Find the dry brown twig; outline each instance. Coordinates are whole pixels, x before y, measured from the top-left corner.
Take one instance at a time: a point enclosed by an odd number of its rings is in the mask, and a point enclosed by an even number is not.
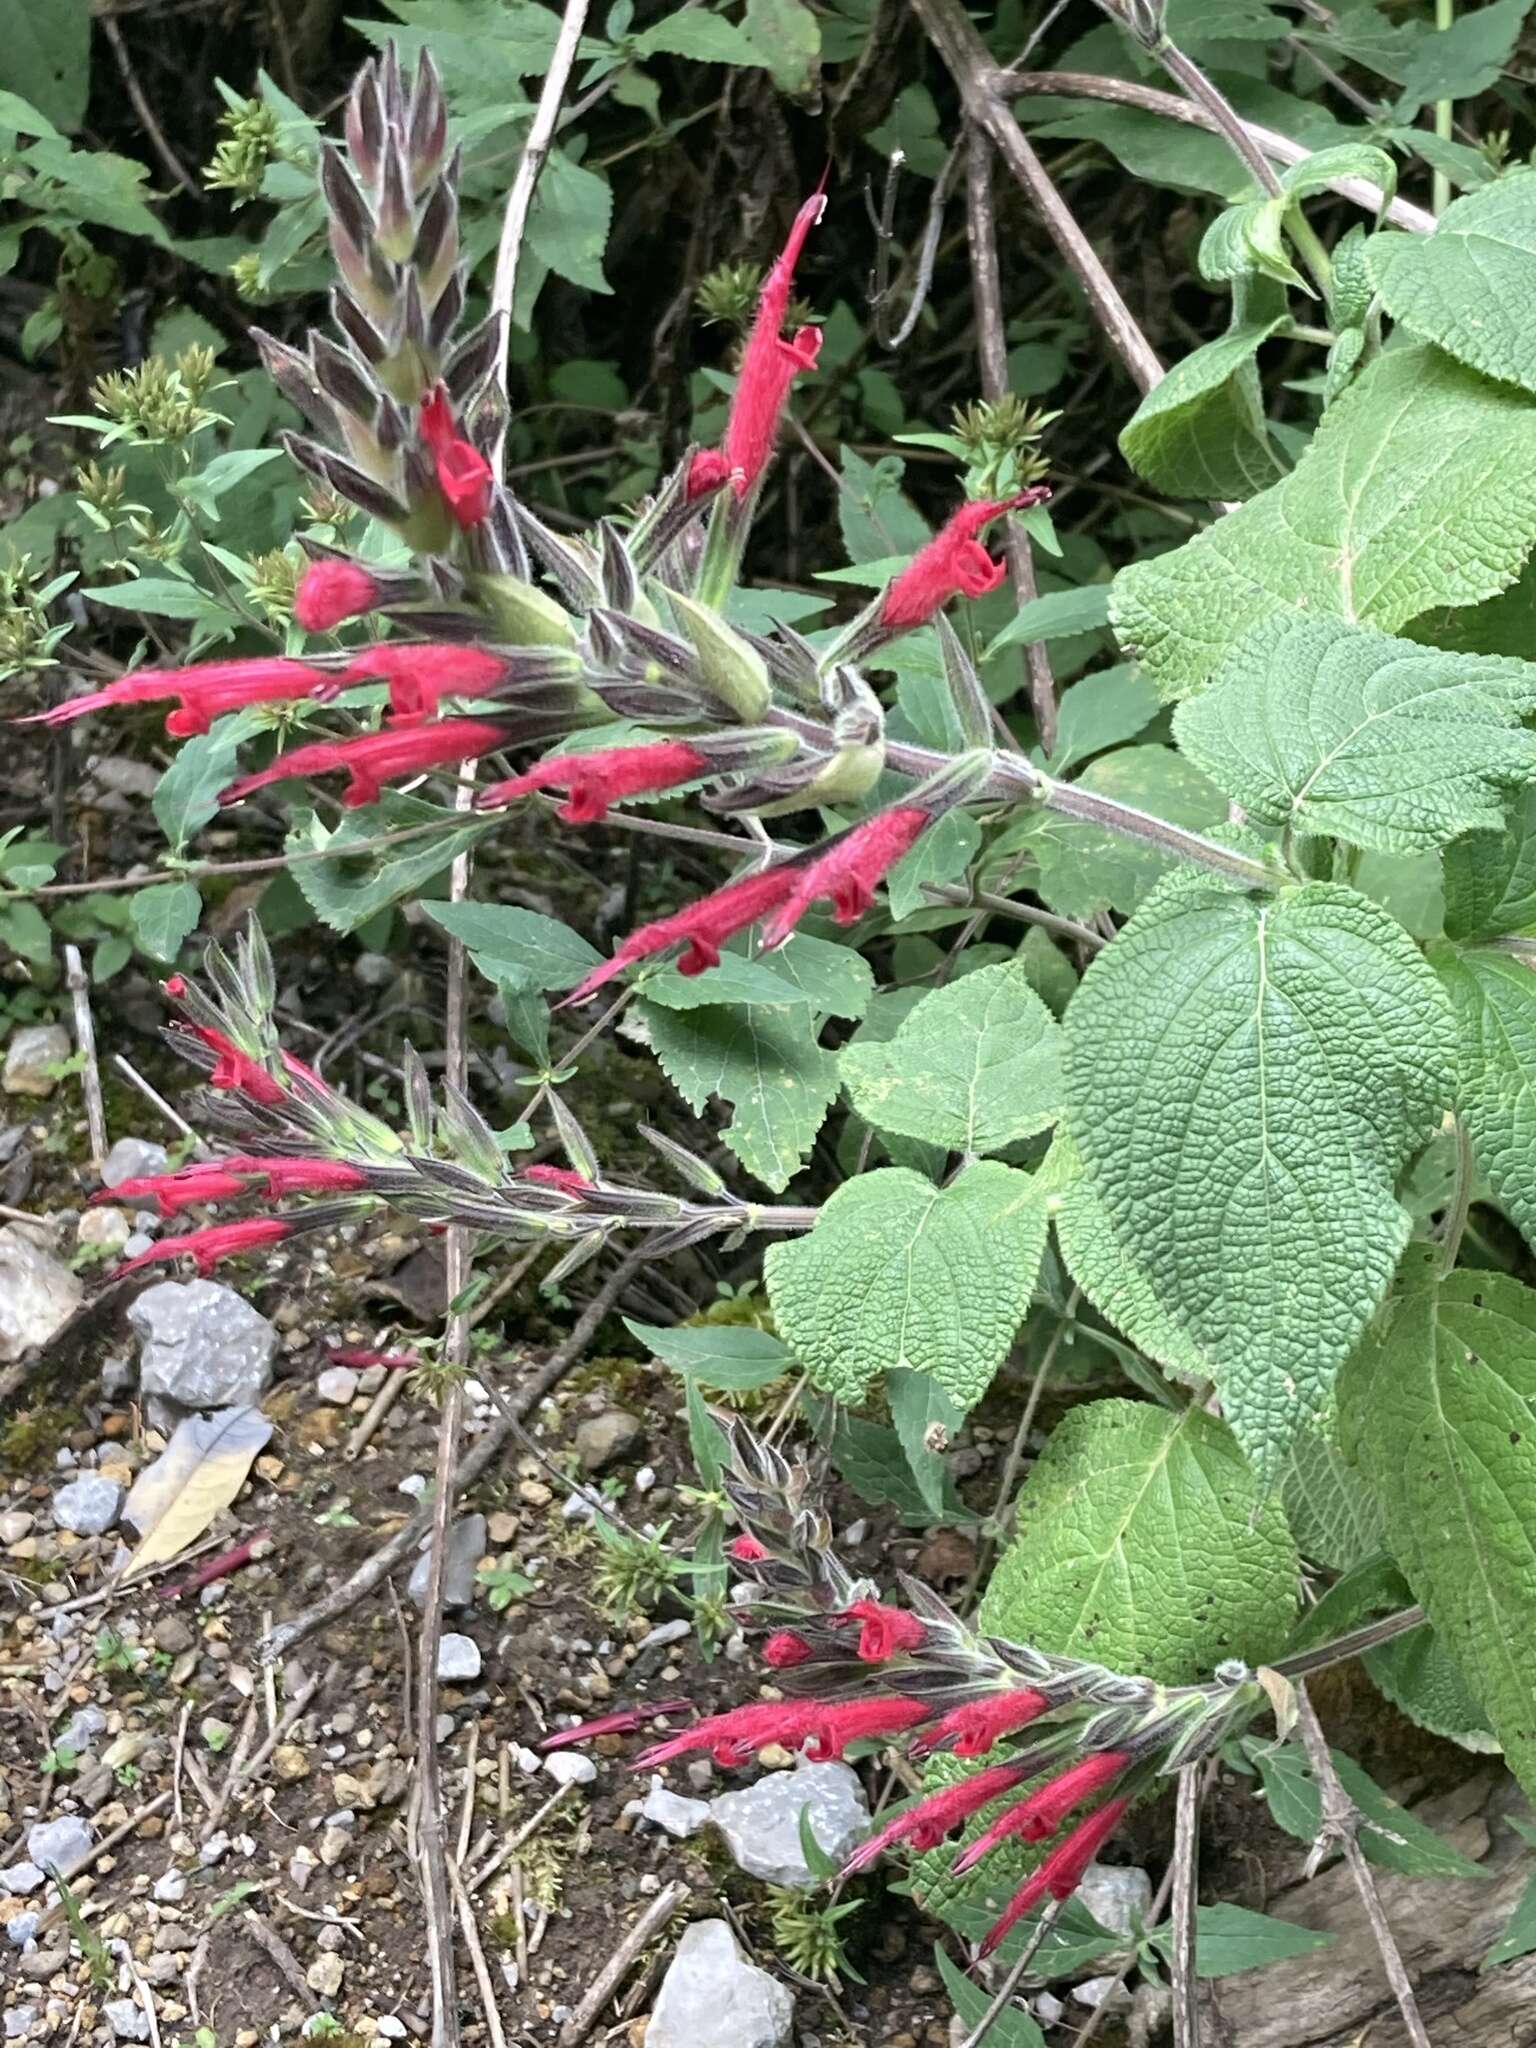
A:
[[[616,1993],[637,1958],[691,1895],[690,1887],[680,1880],[672,1880],[656,1895],[621,1939],[565,2023],[560,2034],[560,2048],[579,2048],[594,2026],[602,2009]]]
[[[1357,1839],[1360,1814],[1339,1780],[1325,1735],[1303,1681],[1295,1681],[1298,1726],[1320,1793],[1321,1821],[1319,1835],[1308,1860],[1307,1875],[1311,1876],[1329,1847],[1339,1846],[1362,1904],[1407,2035],[1414,2048],[1431,2048],[1412,1986],[1373,1875]]]

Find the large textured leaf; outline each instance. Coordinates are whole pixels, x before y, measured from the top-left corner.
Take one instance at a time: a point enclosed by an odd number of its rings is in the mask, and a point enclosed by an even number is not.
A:
[[[838,1088],[835,1057],[818,1045],[802,1009],[698,1009],[680,1012],[645,1002],[638,1005],[655,1051],[669,1079],[697,1114],[713,1095],[732,1106],[734,1113],[722,1136],[745,1167],[776,1192],[783,1189],[805,1160]]]
[[[878,1129],[939,1144],[953,1151],[989,1153],[1046,1128],[1056,1119],[1061,1095],[1059,1026],[1031,987],[1022,963],[1014,961],[981,969],[923,998],[888,1042],[861,1039],[839,1055],[839,1073],[856,1111]]]
[[[1470,1683],[1527,1794],[1536,1789],[1536,1294],[1504,1274],[1464,1270],[1439,1281],[1437,1251],[1419,1246],[1409,1258],[1397,1297],[1340,1376],[1339,1399],[1344,1448],[1366,1474],[1383,1509],[1391,1548],[1430,1621]]]
[[[1477,1161],[1492,1190],[1530,1244],[1536,1245],[1536,975],[1528,964],[1504,954],[1481,950],[1457,954],[1446,948],[1435,957],[1455,1013],[1460,1075],[1460,1104]]]
[[[1433,235],[1380,234],[1368,244],[1367,257],[1376,286],[1390,315],[1411,332],[1485,374],[1536,390],[1536,171],[1521,168],[1450,204]]]
[[[842,1185],[823,1207],[815,1227],[803,1239],[770,1247],[765,1261],[768,1289],[777,1327],[816,1385],[846,1401],[857,1401],[875,1377],[896,1367],[929,1374],[965,1410],[981,1399],[1028,1308],[1047,1233],[1045,1199],[1027,1174],[990,1160],[972,1165],[941,1191],[908,1168],[876,1169]]]
[[[601,963],[602,957],[587,941],[556,919],[515,906],[473,902],[424,906],[436,925],[465,946],[478,969],[490,979],[541,991],[568,989]]]
[[[1279,1653],[1295,1614],[1298,1560],[1278,1504],[1264,1499],[1227,1425],[1194,1406],[1177,1414],[1146,1404],[1111,1398],[1078,1406],[1058,1425],[1018,1497],[1015,1538],[998,1563],[978,1612],[982,1630],[1086,1656],[1121,1671],[1145,1673],[1170,1684],[1192,1681],[1229,1656],[1260,1662]]]
[[[1069,1126],[1109,1225],[1167,1312],[1217,1364],[1226,1415],[1267,1478],[1276,1477],[1298,1429],[1322,1412],[1335,1374],[1389,1284],[1410,1227],[1393,1187],[1412,1150],[1432,1133],[1452,1094],[1453,1054],[1449,1006],[1413,942],[1379,907],[1342,886],[1313,884],[1258,902],[1204,878],[1176,878],[1163,886],[1089,969],[1066,1015]]]
[[[1289,1524],[1301,1551],[1310,1563],[1344,1573],[1380,1553],[1385,1545],[1380,1508],[1335,1444],[1307,1429],[1296,1437],[1282,1485],[1282,1499]]]
[[[1536,737],[1520,728],[1520,718],[1536,705],[1536,666],[1522,661],[1441,653],[1341,621],[1280,614],[1264,621],[1232,651],[1208,689],[1178,707],[1173,727],[1181,748],[1256,820],[1385,852],[1412,853],[1443,845],[1461,833],[1500,825],[1505,788],[1536,777]]]
[[[1536,790],[1527,789],[1515,800],[1501,832],[1469,834],[1448,848],[1444,858],[1445,930],[1452,939],[1465,940],[1522,932],[1536,925]]]
[[[1283,472],[1268,435],[1254,360],[1258,349],[1282,323],[1277,320],[1264,325],[1242,326],[1188,353],[1144,398],[1120,436],[1121,451],[1134,468],[1162,491],[1181,497],[1246,498],[1276,482]]]
[[[1371,624],[1391,632],[1431,607],[1472,605],[1514,583],[1536,536],[1536,404],[1514,388],[1492,384],[1430,348],[1406,347],[1381,355],[1331,407],[1291,475],[1177,549],[1122,570],[1112,589],[1112,619],[1122,645],[1138,654],[1167,697],[1183,697],[1203,685],[1236,643],[1260,620],[1295,609]]]

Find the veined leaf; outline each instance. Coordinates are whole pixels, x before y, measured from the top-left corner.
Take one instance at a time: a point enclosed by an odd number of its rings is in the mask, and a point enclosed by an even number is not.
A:
[[[1398,1803],[1392,1800],[1354,1760],[1336,1749],[1329,1752],[1342,1787],[1362,1816],[1357,1838],[1368,1861],[1409,1876],[1486,1877],[1488,1873],[1443,1840]],[[1299,1745],[1276,1745],[1251,1737],[1244,1739],[1243,1749],[1258,1769],[1272,1816],[1279,1825],[1302,1842],[1314,1842],[1321,1826],[1321,1799],[1308,1762]]]
[[[1264,1499],[1228,1426],[1194,1406],[1176,1414],[1144,1403],[1109,1398],[1075,1407],[1056,1428],[1018,1496],[1015,1537],[996,1567],[978,1613],[982,1631],[1035,1642],[1174,1684],[1192,1681],[1226,1656],[1260,1662],[1277,1654],[1295,1616],[1298,1570],[1295,1550],[1277,1502]]]
[[[1344,1573],[1381,1552],[1385,1543],[1380,1509],[1358,1475],[1331,1442],[1308,1429],[1296,1437],[1282,1485],[1282,1498],[1287,1518],[1301,1553],[1311,1563]]]
[[[174,963],[182,945],[196,927],[202,912],[201,897],[195,884],[188,879],[157,884],[135,894],[131,900],[130,915],[135,942],[140,951],[159,961]]]
[[[137,1479],[124,1506],[124,1518],[142,1537],[125,1569],[130,1573],[175,1557],[204,1532],[214,1518],[236,1499],[254,1460],[272,1436],[272,1425],[255,1407],[239,1407],[190,1417],[178,1425],[163,1455]]]
[[[1364,1472],[1383,1508],[1390,1545],[1431,1623],[1468,1679],[1524,1788],[1536,1788],[1536,1294],[1504,1274],[1462,1270],[1440,1280],[1438,1249],[1415,1247],[1390,1310],[1370,1332],[1340,1378],[1339,1401],[1344,1448]]]
[[[1442,845],[1464,832],[1500,824],[1504,788],[1536,778],[1536,737],[1520,728],[1520,718],[1536,706],[1536,665],[1514,660],[1439,653],[1337,620],[1281,615],[1263,621],[1227,656],[1208,689],[1178,707],[1173,727],[1181,749],[1256,820],[1381,851],[1411,853]]]
[[[1277,319],[1265,325],[1241,326],[1185,355],[1143,399],[1119,438],[1125,459],[1156,487],[1174,496],[1245,499],[1276,482],[1283,472],[1268,434],[1254,359],[1259,348],[1283,323]]]
[[[1204,1979],[1224,1977],[1303,1955],[1332,1945],[1338,1938],[1333,1932],[1314,1929],[1225,1902],[1195,1909],[1195,1976]],[[1150,1939],[1167,1960],[1172,1954],[1173,1932],[1169,1926],[1150,1930]]]
[[[602,956],[576,933],[556,919],[515,906],[467,903],[426,905],[427,912],[442,929],[465,945],[479,970],[492,980],[507,979],[539,991],[569,989],[601,963]]]
[[[1167,698],[1186,696],[1203,685],[1237,642],[1263,618],[1298,610],[1370,624],[1390,632],[1432,607],[1472,605],[1514,583],[1536,537],[1536,404],[1516,389],[1491,384],[1432,349],[1406,347],[1379,356],[1331,406],[1291,475],[1177,549],[1123,569],[1113,585],[1111,616],[1122,646],[1139,655]]]
[[[835,1057],[818,1044],[802,1010],[707,1008],[679,1011],[642,1001],[637,1006],[666,1075],[697,1114],[714,1095],[733,1107],[734,1115],[722,1136],[746,1168],[776,1192],[785,1188],[808,1154],[838,1088]]]
[[[839,1075],[857,1112],[878,1129],[933,1142],[955,1151],[990,1153],[1049,1127],[1060,1109],[1060,1028],[1030,984],[1022,963],[1015,961],[979,970],[923,997],[889,1041],[860,1040],[839,1054]]]
[[[1461,1107],[1476,1159],[1494,1194],[1530,1244],[1536,1245],[1536,975],[1530,965],[1509,955],[1486,951],[1455,952],[1438,948],[1435,961],[1451,999],[1457,1027]]]
[[[456,813],[402,792],[386,790],[377,803],[347,815],[330,831],[311,813],[299,813],[285,845],[290,856],[323,848],[326,857],[295,859],[290,870],[311,907],[326,924],[342,934],[354,931],[385,907],[417,893],[459,853],[496,828],[497,820]],[[437,825],[438,831],[423,831],[421,838],[364,851],[364,842],[416,825]]]
[[[1536,171],[1516,168],[1479,190],[1459,198],[1445,210],[1432,236],[1385,232],[1372,238],[1367,251],[1372,276],[1389,314],[1408,331],[1484,374],[1536,391],[1536,339],[1531,322],[1536,310]]]
[[[1346,888],[1314,883],[1261,903],[1204,878],[1175,878],[1163,885],[1088,970],[1066,1016],[1069,1126],[1109,1225],[1170,1317],[1216,1362],[1228,1420],[1267,1478],[1276,1478],[1298,1429],[1323,1411],[1335,1374],[1389,1285],[1411,1224],[1395,1193],[1396,1176],[1450,1102],[1455,1069],[1449,1009],[1417,947],[1379,907]]]
[[[989,1385],[1028,1309],[1046,1235],[1045,1202],[1029,1175],[993,1161],[981,1161],[940,1190],[908,1168],[876,1169],[846,1183],[833,1194],[805,1238],[771,1246],[764,1261],[771,1303],[781,1333],[816,1385],[846,1401],[857,1401],[877,1376],[896,1367],[931,1374],[963,1410],[972,1407]]]
[[[792,1370],[795,1361],[786,1344],[770,1332],[750,1325],[706,1324],[661,1328],[625,1317],[627,1329],[661,1361],[688,1378],[719,1390],[750,1390],[769,1384]]]
[[[1449,937],[1463,941],[1525,931],[1536,924],[1536,790],[1526,789],[1515,799],[1501,832],[1471,834],[1450,845],[1444,856],[1445,928]]]

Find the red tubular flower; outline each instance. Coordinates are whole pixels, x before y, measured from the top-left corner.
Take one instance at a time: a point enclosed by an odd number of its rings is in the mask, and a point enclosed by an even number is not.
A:
[[[813,1700],[754,1703],[699,1720],[687,1728],[644,1751],[635,1762],[635,1769],[649,1769],[700,1750],[709,1750],[717,1763],[727,1766],[749,1762],[759,1748],[774,1742],[796,1749],[811,1735],[826,1709]]]
[[[925,1755],[952,1743],[955,1757],[985,1756],[1003,1737],[1022,1730],[1050,1708],[1050,1701],[1043,1695],[1029,1688],[1011,1688],[949,1710],[914,1746],[913,1755]]]
[[[103,1189],[91,1197],[91,1204],[140,1200],[154,1201],[162,1218],[170,1219],[188,1206],[237,1198],[249,1192],[248,1182],[216,1163],[189,1166],[170,1174],[134,1177],[119,1183],[116,1187]]]
[[[739,1563],[761,1562],[769,1556],[769,1552],[761,1542],[747,1531],[735,1537],[726,1547],[728,1554]]]
[[[121,678],[107,687],[19,721],[58,725],[95,711],[129,703],[175,700],[183,707],[169,715],[166,732],[176,738],[206,732],[213,718],[253,703],[291,700],[307,696],[322,679],[322,670],[286,657],[251,657],[197,664],[184,669],[145,669]]]
[[[692,1703],[686,1699],[671,1699],[622,1709],[586,1721],[547,1737],[538,1744],[540,1751],[547,1752],[580,1744],[605,1734],[627,1732],[651,1720],[685,1710]]]
[[[185,1579],[156,1589],[159,1598],[171,1600],[180,1599],[243,1568],[253,1560],[258,1549],[272,1542],[272,1530],[264,1527],[251,1537],[205,1561]]]
[[[538,1164],[522,1169],[519,1177],[534,1184],[549,1186],[574,1194],[581,1194],[592,1186],[590,1178],[573,1169],[560,1167],[552,1164]]]
[[[456,523],[464,530],[478,526],[488,514],[495,475],[485,457],[457,430],[445,387],[440,382],[422,407],[420,419],[422,439],[433,456],[438,485]]]
[[[171,1174],[135,1177],[91,1197],[92,1202],[155,1199],[162,1217],[170,1218],[187,1206],[239,1198],[257,1191],[264,1181],[266,1194],[277,1197],[296,1192],[330,1192],[353,1191],[367,1186],[367,1176],[348,1163],[330,1160],[274,1158],[233,1154],[217,1161],[189,1165]],[[261,1069],[263,1081],[271,1081]]]
[[[220,1260],[281,1241],[292,1233],[292,1224],[280,1218],[257,1218],[233,1222],[163,1239],[149,1250],[118,1266],[115,1277],[121,1278],[151,1263],[170,1260],[186,1254],[195,1260],[199,1274],[206,1277]]]
[[[258,789],[289,778],[345,770],[352,778],[341,799],[344,807],[355,808],[378,801],[383,781],[472,758],[493,750],[504,741],[507,729],[494,721],[464,718],[404,729],[386,729],[347,740],[310,743],[284,753],[265,769],[238,779],[220,792],[220,804],[230,804]]]
[[[849,1743],[860,1740],[877,1739],[902,1733],[928,1718],[930,1710],[920,1701],[900,1694],[821,1705],[809,1734],[807,1753],[813,1762],[837,1761]]]
[[[377,1366],[387,1370],[414,1370],[420,1362],[414,1353],[396,1353],[368,1347],[328,1346],[326,1353],[328,1363],[363,1370]]]
[[[1025,1774],[1015,1766],[1001,1765],[985,1769],[941,1790],[911,1806],[857,1848],[843,1867],[842,1875],[849,1876],[872,1865],[885,1851],[897,1843],[908,1842],[916,1852],[935,1849],[947,1836],[993,1800],[1017,1784]]]
[[[775,1631],[765,1641],[762,1651],[763,1660],[771,1669],[793,1668],[809,1660],[814,1654],[812,1647],[804,1638],[790,1629]]]
[[[698,749],[681,740],[560,755],[540,762],[521,775],[485,788],[475,798],[476,810],[498,809],[533,791],[553,787],[566,789],[569,800],[559,808],[560,818],[573,825],[601,822],[610,804],[625,797],[665,790],[710,773],[710,763]]]
[[[923,1641],[926,1633],[923,1623],[909,1612],[866,1598],[855,1602],[834,1619],[841,1621],[856,1620],[862,1623],[856,1653],[862,1661],[884,1662],[898,1652],[917,1648]]]
[[[1013,1927],[1047,1895],[1064,1902],[1076,1891],[1088,1866],[1118,1824],[1131,1803],[1127,1796],[1110,1801],[1090,1816],[1057,1845],[1015,1895],[983,1939],[979,1952],[982,1957],[990,1955],[999,1947]]]
[[[1104,1751],[1088,1756],[1009,1809],[956,1861],[956,1873],[969,1869],[1002,1840],[1016,1836],[1028,1841],[1044,1841],[1058,1830],[1071,1810],[1107,1787],[1120,1774],[1129,1758],[1122,1752]]]
[[[209,1085],[217,1089],[247,1094],[254,1101],[269,1106],[282,1102],[286,1092],[258,1061],[246,1054],[222,1032],[213,1027],[190,1021],[183,1026],[219,1056],[209,1079]]]
[[[380,584],[361,563],[327,557],[309,564],[295,592],[293,611],[296,622],[307,632],[327,631],[346,620],[373,611],[380,601]]]
[[[616,952],[564,999],[567,1004],[582,1002],[626,967],[675,945],[686,944],[687,950],[677,963],[680,974],[692,976],[718,964],[721,943],[785,901],[796,888],[799,872],[792,864],[784,863],[737,880],[675,913],[641,927],[626,937]]]
[[[781,335],[793,290],[794,271],[810,229],[820,220],[827,199],[820,191],[801,206],[784,247],[765,280],[743,356],[721,450],[699,451],[690,466],[685,493],[691,500],[712,491],[729,477],[739,500],[756,484],[772,454],[780,417],[796,373],[815,368],[821,343],[820,330],[807,325],[786,341]]]
[[[879,624],[888,632],[903,632],[927,622],[952,596],[980,597],[1000,585],[1006,572],[1004,564],[994,560],[976,537],[982,527],[997,516],[1024,504],[1039,502],[1042,492],[1031,489],[1006,499],[972,501],[959,507],[941,530],[886,589],[878,613]]]
[[[502,658],[476,646],[447,643],[388,642],[363,649],[316,694],[330,698],[349,684],[383,680],[389,684],[392,724],[420,723],[434,716],[444,695],[478,697],[490,694],[506,680],[507,664]]]
[[[822,853],[792,868],[792,886],[763,929],[763,947],[771,949],[783,944],[800,920],[818,899],[831,898],[837,923],[850,924],[873,905],[875,886],[911,847],[931,820],[928,812],[917,806],[898,806],[879,813],[832,841]]]

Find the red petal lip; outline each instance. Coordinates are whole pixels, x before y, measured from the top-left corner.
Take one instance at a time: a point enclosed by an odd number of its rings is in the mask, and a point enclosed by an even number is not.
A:
[[[958,507],[937,536],[927,543],[885,591],[878,611],[879,624],[888,632],[902,632],[927,622],[953,596],[978,597],[998,586],[1006,570],[990,556],[975,536],[994,518],[1012,509],[1041,502],[1050,495],[1043,487],[1033,487],[1004,500],[974,500]]]

